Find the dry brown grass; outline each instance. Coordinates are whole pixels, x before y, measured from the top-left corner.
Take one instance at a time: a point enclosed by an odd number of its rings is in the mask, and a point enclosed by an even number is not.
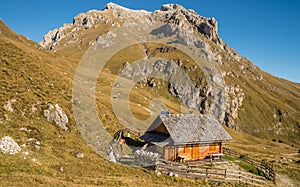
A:
[[[201,180],[186,179],[163,176],[158,177],[154,172],[140,168],[128,167],[117,164],[113,164],[95,154],[86,144],[76,126],[72,112],[72,81],[75,71],[80,59],[88,45],[87,43],[66,46],[55,53],[48,52],[39,48],[37,44],[12,32],[1,21],[0,50],[1,71],[0,78],[0,103],[2,107],[7,100],[16,98],[17,102],[13,104],[14,112],[10,113],[0,108],[0,137],[7,135],[15,139],[20,145],[24,143],[30,138],[35,138],[41,142],[41,148],[37,149],[32,145],[22,150],[30,152],[27,159],[23,159],[21,154],[14,156],[0,154],[0,186],[6,186],[58,185],[63,186],[156,186],[232,186],[236,184],[220,183],[211,183]],[[256,138],[247,134],[227,129],[236,141],[229,144],[231,148],[257,158],[263,158],[273,161],[278,172],[286,173],[296,181],[299,174],[299,164],[290,162],[286,164],[277,162],[281,155],[294,153],[299,149],[293,148],[289,145],[299,146],[299,129],[293,133],[290,128],[297,129],[296,123],[299,118],[299,84],[279,79],[260,71],[264,77],[263,82],[254,82],[243,75],[238,78],[226,78],[227,84],[239,84],[247,95],[237,123],[241,130],[250,134],[265,138]],[[132,46],[113,58],[99,79],[96,91],[96,100],[99,114],[108,130],[112,134],[124,127],[113,114],[111,106],[111,87],[116,75],[112,75],[111,72],[117,72],[121,62],[136,60],[143,56],[143,46]],[[175,98],[171,97],[166,89],[158,90],[156,94],[151,88],[131,90],[130,108],[138,119],[146,119],[148,114],[143,107],[149,108],[149,102],[152,98],[159,97],[164,101],[173,113],[179,112],[179,105]],[[47,122],[42,113],[48,102],[57,103],[65,110],[71,122],[67,125],[71,131],[63,132],[57,127]],[[272,115],[273,110],[277,108],[290,114],[283,119],[283,132],[278,135],[262,130],[271,126],[274,119]],[[175,60],[181,58],[186,66],[193,66],[187,63],[187,57],[178,52],[171,52],[167,54],[162,54],[155,51],[157,44],[147,44],[151,55],[165,57]],[[103,26],[101,31],[95,29],[90,33],[82,33],[82,37],[89,37],[93,39],[101,32],[105,32],[111,28]],[[86,156],[81,159],[76,158],[72,153],[77,150],[82,151]],[[265,89],[271,84],[280,89],[270,92]],[[32,132],[25,132],[18,129],[22,127],[32,128]],[[280,139],[285,143],[272,142],[271,138]],[[38,111],[31,111],[32,105],[37,107]],[[287,156],[293,159],[299,160],[299,156]],[[203,72],[193,72],[193,77]],[[223,69],[227,71],[231,69],[224,66]],[[60,172],[60,167],[64,167],[64,172]],[[239,65],[234,65],[233,70],[237,69]],[[134,55],[125,56],[125,53]],[[144,96],[146,100],[138,96]],[[259,128],[259,132],[253,131]],[[37,161],[32,161],[33,157]]]

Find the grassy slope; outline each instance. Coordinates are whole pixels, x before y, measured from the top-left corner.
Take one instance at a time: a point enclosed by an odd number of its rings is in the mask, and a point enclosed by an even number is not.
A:
[[[240,61],[234,60],[229,54],[203,36],[199,34],[202,40],[210,44],[211,48],[215,53],[219,53],[222,57],[224,64],[219,67],[224,71],[229,72],[233,72],[239,77],[225,76],[226,85],[233,85],[238,84],[245,94],[245,98],[243,105],[239,111],[239,117],[235,121],[237,126],[241,131],[246,132],[255,136],[267,138],[270,140],[274,139],[279,140],[291,145],[292,144],[300,146],[300,123],[299,119],[300,113],[300,84],[291,82],[286,80],[275,77],[263,71],[256,67],[247,59],[242,57]],[[191,65],[187,63],[190,59],[176,51],[171,50],[167,53],[159,53],[154,49],[167,46],[159,46],[156,44],[148,44],[145,46],[134,46],[121,52],[112,59],[108,68],[112,74],[117,74],[122,62],[129,62],[141,58],[144,54],[144,47],[148,48],[148,55],[159,57],[166,57],[170,59],[181,59],[183,63],[187,68],[193,70],[188,74],[196,83],[199,76],[203,78],[203,74],[197,70],[193,69]],[[79,42],[58,48],[56,54],[64,56],[69,59],[71,58],[74,66],[86,48],[87,49],[89,42],[94,40],[100,35],[113,28],[108,24],[98,23],[97,26],[90,29],[81,29],[78,34],[79,39],[83,39],[84,43]],[[67,38],[60,42],[60,46],[63,46],[68,39]],[[257,78],[263,76],[263,80],[254,80],[253,77]],[[136,95],[143,95],[145,91],[142,90]],[[241,65],[245,66],[243,72],[239,69]],[[102,13],[109,15],[109,11]],[[141,109],[140,115],[145,112]],[[149,107],[146,103],[142,106]],[[249,66],[252,70],[246,70]],[[280,117],[279,110],[282,114]]]
[[[0,137],[6,136],[10,136],[20,145],[27,143],[26,148],[23,148],[21,153],[16,155],[6,155],[0,154],[0,186],[23,186],[42,185],[53,186],[57,185],[64,186],[95,186],[97,185],[106,186],[193,186],[218,185],[218,183],[211,183],[199,180],[173,178],[165,176],[157,177],[155,173],[141,168],[128,167],[111,163],[95,154],[86,144],[78,131],[72,114],[71,101],[71,90],[74,68],[71,63],[79,63],[72,58],[64,58],[61,56],[50,53],[38,48],[37,44],[13,32],[1,21],[0,24],[0,57],[1,67],[0,81],[1,85],[0,100],[1,106],[3,106],[7,100],[14,99],[17,101],[13,103],[14,112],[7,112],[1,107],[0,110]],[[54,103],[58,103],[65,111],[70,119],[68,126],[70,130],[65,132],[47,121],[43,116],[43,110],[49,102]],[[29,138],[34,138],[41,142],[41,147],[37,148],[33,142],[27,142]],[[73,154],[79,151],[84,153],[84,158],[78,159]],[[22,152],[29,152],[29,155],[23,158]],[[20,127],[25,127],[31,131],[22,131]],[[38,110],[31,110],[36,107]],[[59,170],[63,167],[63,171]]]
[[[234,138],[234,142],[231,142],[225,145],[225,147],[235,150],[242,154],[247,155],[257,160],[266,160],[272,163],[276,172],[283,175],[287,175],[291,179],[296,186],[300,185],[299,175],[300,171],[299,163],[295,162],[300,160],[300,154],[297,155],[298,149],[285,144],[271,141],[264,139],[258,138],[245,133],[235,131],[226,127],[227,132]],[[282,157],[285,159],[282,162]]]
[[[270,140],[274,139],[277,141],[281,141],[287,144],[300,146],[300,124],[299,118],[300,116],[300,83],[295,83],[284,79],[278,78],[268,73],[261,70],[246,58],[243,57],[238,61],[230,57],[230,54],[221,49],[210,41],[206,41],[211,45],[212,50],[222,56],[223,65],[220,66],[223,71],[228,72],[233,72],[234,75],[225,76],[224,78],[227,85],[233,85],[238,84],[245,94],[245,98],[243,102],[243,105],[239,111],[238,119],[235,120],[238,128],[242,131],[260,138],[266,138]],[[244,70],[241,70],[241,66],[243,66]],[[262,80],[257,79],[262,76]]]
[[[81,37],[90,37],[81,44],[77,43],[65,47],[53,54],[37,48],[34,42],[29,41],[25,38],[15,34],[1,23],[1,65],[1,71],[7,74],[1,74],[1,98],[2,105],[9,99],[16,98],[17,102],[13,104],[16,109],[14,113],[5,112],[0,107],[0,114],[9,120],[2,118],[0,122],[0,137],[7,135],[11,136],[20,144],[25,143],[28,138],[35,138],[42,142],[41,149],[37,150],[34,146],[29,147],[30,156],[26,160],[20,159],[21,155],[13,156],[4,156],[0,154],[1,160],[0,175],[2,184],[12,184],[19,185],[26,181],[24,185],[45,183],[46,184],[61,184],[68,185],[75,184],[94,185],[99,184],[108,185],[149,185],[166,186],[171,184],[175,186],[205,184],[200,181],[185,179],[176,179],[165,177],[157,177],[153,173],[137,168],[131,168],[109,163],[93,153],[81,138],[73,119],[71,104],[71,93],[72,79],[77,65],[89,40],[95,39],[100,31],[96,30],[82,32]],[[281,139],[287,143],[291,140],[287,134],[273,135],[266,131],[255,132],[253,127],[263,127],[270,124],[274,120],[272,114],[276,107],[283,111],[289,111],[291,117],[285,118],[286,123],[295,123],[299,118],[299,107],[296,103],[299,99],[299,84],[279,79],[262,72],[264,78],[262,82],[257,84],[242,75],[241,79],[233,78],[226,78],[227,85],[238,83],[243,89],[246,95],[246,100],[237,121],[241,130],[258,136]],[[108,72],[104,72],[103,81],[99,80],[98,86],[106,86],[106,92],[100,92],[97,96],[99,115],[107,114],[105,118],[108,129],[111,133],[123,127],[117,121],[111,111],[110,100],[110,90],[114,77]],[[48,102],[59,103],[66,112],[71,121],[69,125],[71,131],[63,132],[46,121],[42,115],[42,110]],[[261,148],[271,143],[265,139],[263,144],[254,149],[250,149],[255,143],[262,141],[251,136],[229,130],[233,135],[237,142],[244,142],[229,145],[240,151],[246,151],[250,154],[257,154],[258,158],[262,153]],[[161,96],[162,92],[156,94],[149,88],[132,90],[132,98],[142,95],[149,99]],[[278,149],[283,148],[288,154],[297,151],[288,146],[274,143],[271,154],[280,155]],[[131,102],[132,109],[137,117],[146,118],[145,110],[139,106],[137,102]],[[170,103],[170,99],[165,99],[169,107],[173,108],[173,112],[178,111],[178,105],[176,101]],[[71,153],[78,150],[84,152],[85,157],[81,159],[75,158]],[[265,91],[270,84],[275,85],[280,89],[275,92]],[[39,111],[31,112],[31,105],[39,102]],[[31,133],[18,130],[25,126],[34,129]],[[225,70],[232,69],[238,71],[238,63],[229,68],[221,67]],[[106,27],[96,27],[101,29],[103,33],[110,29]],[[140,104],[148,108],[148,103],[141,100]],[[278,168],[284,167],[279,171],[283,171],[288,167],[279,165]],[[59,167],[65,167],[64,173],[59,171]],[[295,136],[295,143],[299,142],[299,136]],[[7,75],[16,76],[17,80],[11,78]],[[281,98],[289,98],[289,101],[282,101]],[[18,176],[25,178],[18,181]],[[36,163],[30,160],[36,158]],[[163,96],[168,97],[165,91]],[[27,77],[33,77],[32,81]],[[22,111],[26,113],[22,117]],[[31,91],[26,91],[29,87]]]

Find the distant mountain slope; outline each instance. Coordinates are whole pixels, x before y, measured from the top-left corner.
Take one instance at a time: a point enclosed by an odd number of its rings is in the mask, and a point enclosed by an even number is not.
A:
[[[0,21],[0,96],[0,139],[5,136],[11,137],[21,146],[21,152],[15,155],[3,154],[0,149],[0,186],[35,186],[39,185],[54,186],[131,186],[139,185],[144,186],[151,184],[158,186],[168,186],[171,184],[175,186],[196,186],[208,184],[207,182],[201,181],[195,181],[188,179],[179,179],[175,181],[167,177],[157,177],[155,173],[141,168],[128,167],[112,163],[96,154],[86,143],[82,138],[76,126],[72,112],[71,96],[72,92],[72,80],[75,69],[66,64],[69,63],[72,65],[72,58],[65,59],[61,56],[52,54],[40,48],[38,44],[32,41],[28,40],[23,36],[16,34]],[[68,130],[64,131],[54,124],[48,122],[44,116],[44,109],[48,108],[48,103],[59,104],[69,118]],[[76,156],[79,152],[81,156]]]
[[[34,186],[38,185],[89,186],[154,186],[203,186],[207,185],[236,186],[230,183],[212,183],[200,180],[177,178],[172,178],[168,176],[157,176],[154,172],[140,168],[114,164],[96,154],[87,144],[82,137],[75,121],[72,103],[72,93],[73,81],[77,66],[88,48],[99,41],[108,32],[123,25],[139,22],[145,23],[149,22],[174,23],[186,29],[194,29],[194,34],[203,41],[203,47],[208,53],[221,67],[226,84],[225,89],[228,97],[224,124],[239,131],[227,129],[236,141],[229,146],[238,150],[254,156],[259,159],[263,158],[273,161],[277,170],[297,180],[299,172],[298,163],[281,162],[282,154],[294,153],[299,146],[300,138],[299,134],[300,126],[300,84],[275,77],[261,70],[246,58],[242,57],[219,38],[217,31],[217,23],[215,19],[201,17],[191,10],[187,10],[178,5],[164,5],[161,10],[153,13],[142,11],[134,11],[109,3],[103,11],[95,10],[80,14],[74,18],[73,22],[47,34],[41,45],[15,33],[5,25],[1,19],[0,24],[0,139],[5,136],[10,136],[23,148],[18,155],[5,155],[0,152],[0,186]],[[201,107],[198,112],[209,112],[211,101],[211,96],[204,75],[189,57],[171,46],[148,42],[128,47],[112,57],[99,76],[95,90],[96,96],[95,101],[99,116],[108,132],[113,134],[125,126],[116,118],[111,105],[112,99],[112,87],[117,86],[113,84],[121,71],[125,62],[131,63],[138,59],[148,57],[167,58],[176,63],[186,71],[202,92]],[[157,79],[147,79],[137,83],[130,93],[129,103],[132,113],[139,119],[147,119],[152,112],[150,104],[153,98],[161,98],[173,113],[180,113],[180,97],[175,90],[182,85],[170,85],[165,81]],[[48,122],[43,111],[48,108],[48,103],[59,104],[69,119],[68,130],[64,131],[53,123]],[[78,153],[84,153],[83,158],[78,158]]]
[[[246,58],[242,57],[219,38],[217,21],[213,18],[207,18],[200,16],[192,10],[187,10],[181,6],[170,4],[162,6],[161,10],[152,12],[130,10],[126,8],[110,3],[102,11],[94,10],[77,15],[74,19],[72,24],[66,24],[59,28],[49,32],[41,43],[45,48],[68,57],[80,56],[90,46],[98,42],[99,38],[110,30],[136,23],[149,23],[154,22],[173,23],[185,29],[191,30],[203,41],[204,49],[210,52],[210,56],[220,64],[227,87],[225,88],[227,96],[226,111],[224,122],[229,127],[249,133],[256,136],[283,141],[288,144],[299,144],[300,136],[299,137],[300,125],[299,117],[300,115],[300,84],[281,79],[271,75],[261,70]],[[209,93],[207,91],[205,98],[204,105],[209,105]],[[171,52],[168,56],[175,61],[181,59],[173,58]],[[126,61],[127,56],[122,58],[118,61]],[[200,112],[208,112],[203,110],[199,109]],[[156,51],[157,55],[152,54],[153,57],[159,55]],[[183,60],[183,66],[187,62]],[[193,72],[197,77],[197,71]],[[203,90],[206,85],[202,85]],[[132,59],[136,58],[131,56]]]

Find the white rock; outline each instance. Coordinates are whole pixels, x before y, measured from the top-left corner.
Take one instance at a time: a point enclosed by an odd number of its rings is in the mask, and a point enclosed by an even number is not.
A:
[[[25,151],[27,152],[23,152],[23,156],[25,157],[29,155],[29,152]]]
[[[47,119],[49,122],[53,122],[64,130],[68,130],[68,127],[66,125],[68,122],[68,118],[64,111],[62,109],[58,104],[52,105],[53,104],[49,104],[49,108],[45,110],[44,111],[44,115]]]
[[[13,155],[18,153],[22,150],[21,149],[17,143],[10,137],[8,136],[3,137],[0,141],[0,150],[5,154],[11,154]]]
[[[84,156],[85,155],[81,152],[80,152],[76,154],[76,157],[79,158],[83,158]]]
[[[14,110],[12,106],[12,102],[11,101],[7,101],[5,105],[3,105],[3,109],[10,112],[13,112]]]

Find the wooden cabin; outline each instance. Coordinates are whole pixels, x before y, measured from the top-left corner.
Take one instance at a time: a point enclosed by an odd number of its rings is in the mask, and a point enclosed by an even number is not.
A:
[[[232,138],[225,130],[215,117],[211,115],[199,114],[161,114],[156,118],[152,124],[147,130],[140,138],[144,140],[149,144],[154,146],[150,146],[150,151],[157,152],[161,154],[165,160],[174,161],[181,158],[185,160],[196,160],[203,159],[212,155],[213,154],[217,155],[222,153],[222,144],[223,142],[232,140]]]

